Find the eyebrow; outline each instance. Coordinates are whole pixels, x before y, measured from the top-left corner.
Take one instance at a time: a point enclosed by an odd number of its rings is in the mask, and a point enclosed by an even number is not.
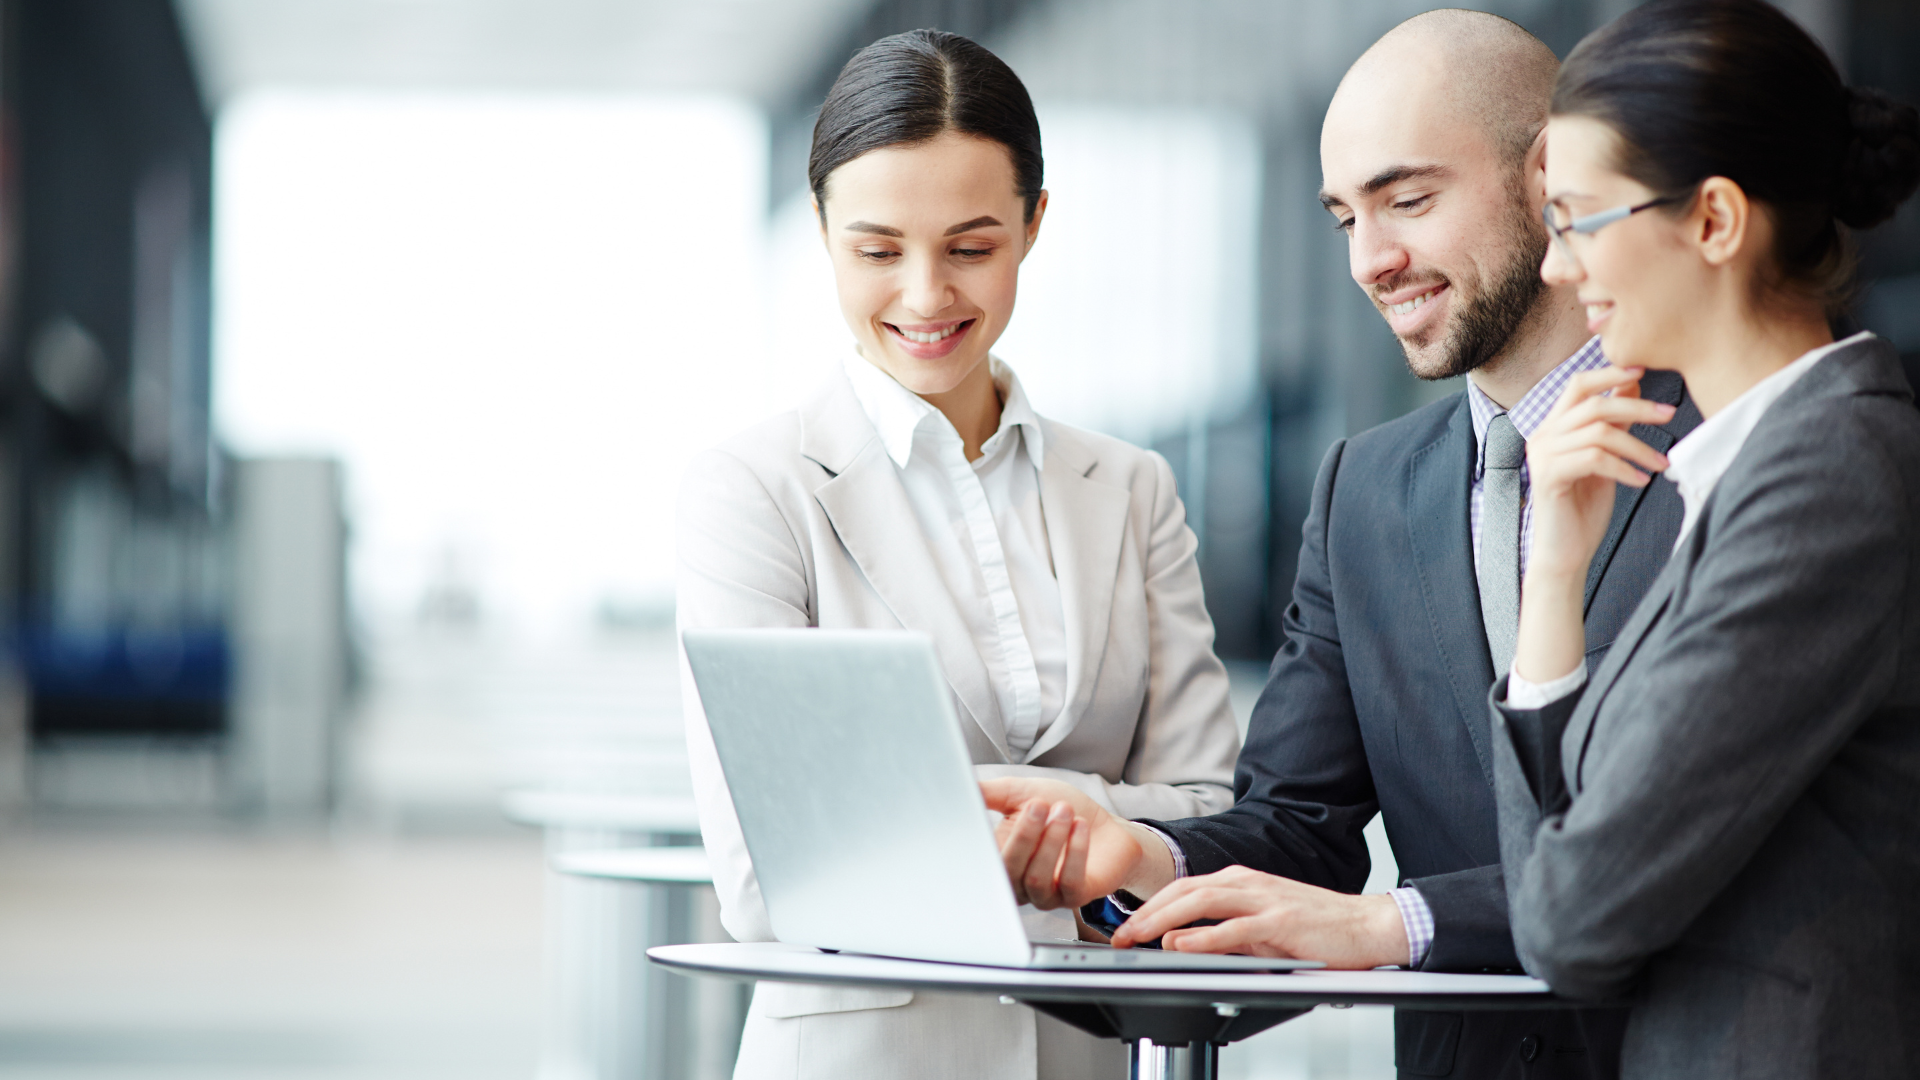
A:
[[[855,221],[844,227],[848,231],[899,238],[904,237],[904,233],[900,230],[892,227],[863,221]],[[979,228],[1002,225],[1003,223],[990,215],[984,215],[948,228],[943,235],[952,236]]]
[[[1003,225],[1000,221],[989,215],[984,215],[968,221],[952,226],[945,231],[944,236],[951,236],[978,228]]]
[[[1407,180],[1436,178],[1450,176],[1454,173],[1450,167],[1442,165],[1403,165],[1390,167],[1376,174],[1360,185],[1356,194],[1362,197],[1370,196],[1387,187]],[[1346,204],[1342,199],[1324,190],[1319,195],[1320,204],[1329,209]]]

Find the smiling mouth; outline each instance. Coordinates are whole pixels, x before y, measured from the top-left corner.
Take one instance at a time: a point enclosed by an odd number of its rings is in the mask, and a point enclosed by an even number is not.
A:
[[[934,344],[946,339],[970,326],[974,320],[968,319],[955,323],[937,331],[925,332],[906,330],[894,324],[886,323],[887,328],[908,341],[918,344]]]
[[[1445,285],[1437,285],[1427,291],[1404,302],[1385,306],[1387,312],[1393,315],[1400,315],[1409,313],[1422,306],[1433,298]]]

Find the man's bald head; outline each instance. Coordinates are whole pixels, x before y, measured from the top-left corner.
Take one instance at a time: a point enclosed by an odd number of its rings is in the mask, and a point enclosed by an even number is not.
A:
[[[1416,376],[1441,379],[1495,364],[1556,302],[1538,273],[1548,242],[1539,214],[1544,194],[1544,154],[1538,152],[1558,63],[1542,42],[1506,19],[1479,12],[1453,9],[1429,12],[1398,25],[1354,63],[1336,93],[1321,133],[1322,203],[1349,237],[1350,270],[1401,342]]]
[[[1396,97],[1404,104],[1410,92],[1435,94],[1454,116],[1479,128],[1502,155],[1518,166],[1544,125],[1559,61],[1545,44],[1519,25],[1490,13],[1461,9],[1438,9],[1410,18],[1389,31],[1358,59],[1343,78],[1328,114],[1330,123],[1343,106],[1377,107]]]

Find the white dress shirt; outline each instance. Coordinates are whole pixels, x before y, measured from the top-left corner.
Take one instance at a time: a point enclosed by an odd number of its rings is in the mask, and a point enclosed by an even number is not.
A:
[[[1675,551],[1689,534],[1718,481],[1729,468],[1766,411],[1809,370],[1830,353],[1872,336],[1864,331],[1850,338],[1813,349],[1745,391],[1671,447],[1667,454],[1669,466],[1663,475],[1675,484],[1683,503],[1683,521],[1675,541]],[[1506,704],[1515,709],[1540,709],[1582,688],[1588,675],[1584,659],[1573,672],[1545,683],[1532,683],[1515,674],[1510,675]]]
[[[1044,460],[1044,432],[1012,370],[990,356],[992,378],[1002,401],[999,429],[981,445],[981,458],[967,462],[962,439],[945,415],[868,361],[854,354],[844,364],[855,394],[897,470],[942,582],[961,612],[988,672],[1010,749],[1025,756],[1063,708],[1067,669],[1067,640],[1063,605],[1040,499],[1039,470]]]

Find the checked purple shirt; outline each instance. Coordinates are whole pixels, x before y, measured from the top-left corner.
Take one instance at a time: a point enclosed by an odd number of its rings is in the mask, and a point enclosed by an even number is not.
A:
[[[1476,448],[1474,473],[1471,484],[1469,513],[1472,544],[1476,566],[1480,550],[1486,442],[1491,421],[1503,412],[1508,412],[1518,434],[1525,440],[1541,425],[1571,379],[1577,374],[1607,366],[1607,360],[1602,352],[1600,339],[1596,336],[1547,374],[1519,400],[1511,410],[1504,410],[1468,379],[1467,395]],[[1531,541],[1531,504],[1527,497],[1530,480],[1528,467],[1523,460],[1520,475],[1522,498],[1522,533],[1520,547],[1520,570],[1524,574]]]
[[[1573,375],[1607,366],[1597,335],[1548,373],[1518,401],[1510,412],[1516,431],[1526,440],[1541,425]],[[1470,487],[1469,514],[1472,545],[1476,566],[1480,548],[1486,438],[1491,421],[1505,411],[1468,378],[1466,391],[1476,446],[1475,467]],[[1430,950],[1435,933],[1434,918],[1430,907],[1416,887],[1405,886],[1389,892],[1401,914],[1409,946],[1409,968],[1418,968]],[[1522,514],[1520,557],[1523,574],[1531,539],[1531,507],[1526,498],[1530,478],[1525,463],[1521,466]],[[1171,836],[1153,829],[1168,846],[1175,860],[1177,876],[1187,876],[1185,854]]]

